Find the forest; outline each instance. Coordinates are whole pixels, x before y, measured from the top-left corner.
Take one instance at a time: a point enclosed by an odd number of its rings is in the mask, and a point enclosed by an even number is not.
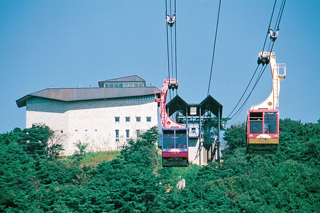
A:
[[[127,146],[111,159],[93,163],[84,160],[96,153],[85,153],[85,146],[78,145],[79,151],[72,156],[67,157],[59,156],[59,152],[64,148],[60,145],[50,143],[54,133],[49,127],[39,124],[22,130],[17,128],[10,132],[0,134],[0,212],[7,212],[185,212],[320,212],[320,119],[315,123],[305,123],[288,119],[280,120],[280,141],[277,153],[273,155],[255,155],[245,154],[245,141],[246,133],[245,123],[240,123],[225,129],[224,138],[226,146],[222,153],[221,163],[214,162],[202,167],[194,165],[184,168],[163,168],[161,164],[161,155],[156,145],[159,134],[157,128],[152,128],[143,134],[135,141],[131,140]],[[176,188],[177,182],[184,179],[186,183],[185,188]]]

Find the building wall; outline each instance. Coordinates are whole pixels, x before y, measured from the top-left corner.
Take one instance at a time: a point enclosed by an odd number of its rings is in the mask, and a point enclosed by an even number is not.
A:
[[[126,130],[129,130],[129,138],[137,139],[137,135],[136,130],[145,131],[154,126],[158,126],[157,105],[152,95],[144,97],[120,99],[114,99],[87,101],[67,102],[57,101],[38,98],[34,98],[27,101],[26,124],[27,128],[31,127],[33,123],[43,123],[49,126],[55,133],[56,137],[65,138],[63,145],[65,151],[61,154],[68,155],[72,155],[77,149],[75,145],[80,141],[84,143],[88,144],[87,151],[99,151],[120,149],[127,141]],[[116,142],[116,130],[119,130],[119,138]],[[115,122],[115,117],[119,117],[119,122]],[[136,117],[140,117],[140,122],[136,122]],[[130,117],[130,121],[126,121],[126,117]],[[147,121],[147,117],[151,117],[151,121]]]
[[[201,147],[201,150],[199,154],[199,139],[197,138],[189,138],[188,156],[188,160],[193,164],[200,165],[207,165],[207,150],[203,147]]]

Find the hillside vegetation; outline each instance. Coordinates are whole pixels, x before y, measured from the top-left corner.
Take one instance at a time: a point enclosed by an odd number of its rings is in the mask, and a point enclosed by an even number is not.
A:
[[[18,128],[8,133],[0,134],[0,212],[7,212],[320,212],[320,121],[316,124],[306,123],[286,119],[280,121],[280,144],[276,155],[245,155],[245,124],[234,125],[226,130],[224,138],[227,142],[227,146],[223,153],[223,160],[222,164],[214,163],[201,167],[194,165],[184,168],[162,168],[161,159],[155,146],[158,136],[158,132],[156,128],[149,129],[138,141],[130,141],[127,147],[109,159],[101,161],[107,157],[96,157],[104,154],[78,154],[68,157],[59,157],[58,153],[63,148],[58,144],[52,146],[49,139],[53,137],[53,133],[48,127],[41,125],[35,125],[31,128],[22,130]],[[186,180],[186,186],[183,190],[176,188],[176,183],[183,178]]]

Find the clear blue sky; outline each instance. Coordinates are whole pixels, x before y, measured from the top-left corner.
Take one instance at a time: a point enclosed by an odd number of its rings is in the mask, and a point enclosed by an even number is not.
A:
[[[79,0],[35,0],[31,1],[1,0],[0,5],[0,73],[1,94],[0,105],[0,133],[10,131],[16,127],[25,128],[26,108],[18,108],[15,101],[28,94],[50,87],[79,87],[98,86],[98,81],[131,75],[138,75],[159,88],[167,74],[165,0],[112,0],[83,1]],[[320,117],[319,103],[320,79],[319,65],[320,51],[320,1],[316,0],[297,1],[299,0],[287,1],[280,26],[280,32],[274,48],[278,63],[287,63],[287,78],[281,82],[280,105],[280,117],[309,122],[316,122]],[[240,98],[256,67],[257,55],[261,51],[268,26],[274,1],[252,0],[240,1],[222,0],[218,35],[210,94],[223,105],[223,117],[227,116]],[[179,94],[188,103],[199,103],[206,97],[207,93],[218,4],[218,0],[177,0],[177,42]],[[245,107],[237,118],[230,123],[245,121],[248,108],[265,100],[271,91],[271,76],[269,66]]]

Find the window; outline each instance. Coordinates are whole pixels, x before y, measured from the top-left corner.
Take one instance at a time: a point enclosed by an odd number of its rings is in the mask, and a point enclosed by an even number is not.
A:
[[[197,115],[197,107],[190,107],[190,115]]]
[[[126,130],[126,137],[127,143],[129,141],[130,135],[130,130]]]
[[[126,117],[125,120],[126,118],[126,122],[130,122],[130,117]]]
[[[276,132],[277,134],[277,113],[264,113],[264,129],[266,134],[271,133],[275,134]]]
[[[178,130],[170,130],[166,129],[168,130],[163,130],[163,148],[165,149],[172,148],[176,148],[180,149],[184,148],[188,148],[188,136],[187,131],[186,129]]]
[[[186,130],[176,130],[176,148],[180,148],[179,149],[183,148],[187,148],[187,137],[188,135]]]
[[[141,121],[141,117],[136,117],[136,122],[140,122]]]
[[[119,122],[120,121],[120,117],[115,117],[115,122]]]
[[[163,148],[174,148],[174,130],[163,130]]]
[[[115,139],[116,137],[115,141],[118,142],[119,142],[119,130],[115,130],[115,137],[116,135]]]
[[[151,117],[146,117],[147,122],[151,122]]]
[[[262,133],[262,123],[263,117],[262,112],[253,112],[251,113],[250,114],[250,133]]]
[[[140,130],[136,130],[136,137],[139,138],[140,136]]]

